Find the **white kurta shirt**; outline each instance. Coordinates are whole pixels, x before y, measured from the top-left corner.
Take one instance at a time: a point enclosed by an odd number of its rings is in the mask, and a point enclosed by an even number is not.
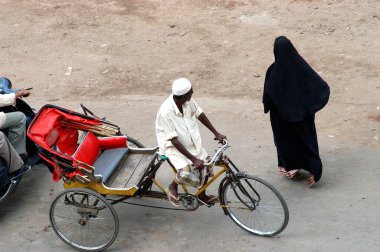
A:
[[[193,155],[199,159],[203,160],[207,157],[207,153],[203,147],[202,149],[202,141],[197,123],[197,119],[204,111],[197,105],[193,99],[185,103],[182,107],[183,115],[179,110],[174,100],[172,95],[170,95],[161,106],[157,114],[156,123],[155,122],[156,135],[161,155],[166,155],[169,159],[176,169],[181,169],[193,163],[177,150],[172,144],[170,140],[177,136],[180,143]]]
[[[0,94],[0,107],[8,106],[11,105],[15,105],[16,99],[14,92],[9,94]],[[6,119],[6,116],[4,112],[0,112],[0,126],[1,128]]]

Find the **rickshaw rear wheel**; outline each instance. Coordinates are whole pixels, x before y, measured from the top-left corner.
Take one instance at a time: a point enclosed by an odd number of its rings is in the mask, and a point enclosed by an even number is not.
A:
[[[58,195],[52,203],[50,209],[50,221],[53,229],[60,239],[67,244],[80,251],[103,251],[111,245],[117,237],[119,230],[119,221],[116,212],[111,204],[101,195],[91,190],[82,188],[75,188],[64,191]]]

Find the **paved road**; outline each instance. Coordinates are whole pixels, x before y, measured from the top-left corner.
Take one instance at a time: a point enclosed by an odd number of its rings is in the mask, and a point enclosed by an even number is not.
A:
[[[380,251],[380,220],[379,216],[380,202],[380,168],[380,154],[363,146],[357,146],[328,136],[328,132],[319,131],[321,157],[325,167],[323,177],[319,184],[312,189],[306,188],[306,175],[303,180],[291,181],[277,174],[275,152],[268,117],[263,115],[260,101],[222,99],[216,100],[201,98],[197,101],[205,110],[207,114],[217,128],[229,137],[231,145],[228,154],[242,169],[266,179],[280,191],[286,200],[290,211],[290,221],[284,232],[273,238],[262,238],[250,235],[239,228],[227,217],[219,207],[208,208],[202,207],[195,212],[170,211],[145,208],[121,204],[115,206],[120,220],[120,231],[117,239],[108,251],[181,251],[185,250],[242,251]],[[25,177],[12,198],[0,204],[0,251],[72,251],[72,249],[59,240],[49,225],[48,215],[50,203],[59,192],[63,190],[62,183],[54,183],[45,167],[37,166]],[[156,110],[165,97],[124,96],[116,100],[105,100],[97,102],[85,101],[83,102],[100,115],[109,115],[108,119],[122,126],[123,131],[138,138],[148,146],[155,146],[154,123]],[[211,153],[215,145],[211,134],[202,128],[204,144]],[[56,104],[77,110],[79,104],[67,101],[58,101]],[[30,102],[38,107],[42,104],[37,98],[30,98]],[[170,182],[170,176],[163,173],[163,180]]]

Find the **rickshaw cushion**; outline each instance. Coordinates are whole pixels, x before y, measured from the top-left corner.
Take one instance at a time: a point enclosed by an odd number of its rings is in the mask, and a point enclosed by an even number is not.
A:
[[[78,130],[68,129],[61,128],[59,133],[59,137],[56,143],[58,148],[59,148],[62,153],[65,153],[69,155],[73,155],[75,152],[78,146],[77,144],[78,138],[79,135]]]
[[[46,144],[50,147],[54,149],[58,148],[60,152],[65,154],[72,155],[74,154],[78,146],[77,144],[78,138],[78,130],[60,127],[59,128],[53,127],[50,131],[46,138]]]
[[[128,152],[128,148],[117,148],[115,149],[109,149],[104,151],[98,158],[93,165],[95,168],[94,174],[96,175],[100,175],[102,176],[102,180],[105,184],[107,181],[111,176],[113,172],[119,165],[127,154]]]
[[[110,137],[99,137],[98,139],[100,147],[103,150],[108,149],[123,148],[127,147],[127,137],[125,136],[114,136]]]
[[[78,147],[73,155],[73,158],[77,160],[85,163],[91,165],[93,165],[95,161],[100,154],[101,150],[99,146],[98,138],[91,132],[88,132],[84,138],[82,142]]]

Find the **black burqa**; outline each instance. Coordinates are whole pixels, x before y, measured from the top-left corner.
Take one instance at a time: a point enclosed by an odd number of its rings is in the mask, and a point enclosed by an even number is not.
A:
[[[322,174],[322,164],[319,154],[317,135],[314,121],[316,112],[324,107],[328,102],[330,91],[327,84],[309,65],[299,54],[288,38],[283,36],[276,38],[274,45],[274,50],[275,62],[268,68],[265,79],[263,96],[264,112],[270,111],[270,117],[278,158],[278,165],[284,167],[287,171],[297,169],[303,169],[309,172],[313,175],[316,182],[319,180]]]

